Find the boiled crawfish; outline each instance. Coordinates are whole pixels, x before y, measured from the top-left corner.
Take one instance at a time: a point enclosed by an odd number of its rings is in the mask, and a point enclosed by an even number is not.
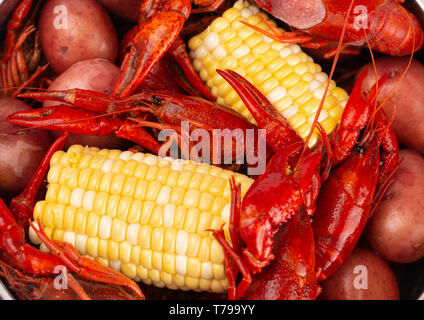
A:
[[[60,105],[15,113],[8,117],[8,121],[22,126],[92,135],[106,135],[114,132],[117,136],[131,140],[157,154],[161,149],[161,144],[141,127],[150,127],[158,129],[172,129],[182,135],[182,124],[185,120],[190,126],[190,132],[197,128],[201,128],[209,132],[212,141],[219,136],[229,140],[231,144],[223,143],[220,150],[215,150],[219,145],[211,143],[210,155],[215,158],[219,156],[226,157],[230,156],[232,160],[242,157],[246,154],[247,142],[246,132],[250,130],[254,133],[254,138],[259,137],[258,128],[232,109],[216,103],[197,97],[193,97],[168,91],[146,91],[127,98],[114,98],[101,93],[78,89],[62,91],[30,92],[19,95],[20,97],[33,98],[41,100],[50,100],[72,104],[74,107]],[[233,136],[233,132],[239,131],[245,143],[241,149],[237,147],[237,136]],[[191,143],[188,147],[189,154],[183,155],[196,161],[196,152]],[[144,120],[146,113],[154,115],[159,122]],[[214,132],[214,128],[224,128],[229,130],[218,133]],[[182,141],[190,141],[190,139],[177,139],[183,151]],[[118,114],[123,114],[126,118],[115,117]],[[258,149],[253,149],[254,154],[258,155]],[[265,156],[270,152],[264,149]]]
[[[341,163],[331,173],[329,178],[321,189],[313,224],[316,246],[316,266],[320,269],[319,278],[323,280],[331,276],[342,264],[354,249],[364,229],[366,223],[374,210],[381,200],[392,180],[393,175],[399,167],[399,146],[394,133],[381,108],[374,112],[371,107],[375,105],[378,92],[375,85],[368,94],[348,103],[340,125],[333,138],[333,142],[343,139],[345,145],[333,144],[334,165]],[[366,69],[357,80],[353,92],[357,94],[367,73]],[[384,85],[387,75],[377,82],[380,89]],[[350,110],[352,116],[350,120],[347,115]]]
[[[35,18],[31,16],[31,9],[33,9],[32,14],[36,12],[40,2],[33,6],[33,0],[23,0],[17,6],[7,24],[6,31],[6,39],[0,61],[0,92],[4,95],[16,96],[26,87],[32,83],[49,65],[39,66],[41,58],[41,50],[39,42],[39,35],[35,28],[30,22]]]
[[[352,16],[348,16],[346,34],[344,40],[345,44],[344,51],[351,52],[352,47],[361,47],[365,45],[368,39],[371,49],[387,54],[398,56],[407,55],[422,48],[424,37],[423,29],[415,16],[400,4],[404,0],[316,0],[287,0],[283,1],[275,0],[254,0],[257,5],[293,28],[294,32],[281,33],[277,32],[269,34],[273,38],[285,42],[301,43],[304,47],[317,48],[330,45],[339,40],[349,7],[353,3],[354,7]],[[328,57],[332,56],[335,52],[328,52]]]
[[[185,43],[179,38],[184,24],[187,20],[191,12],[202,12],[213,11],[222,4],[224,0],[213,1],[209,0],[196,0],[192,2],[202,7],[197,9],[192,10],[191,0],[173,0],[169,1],[159,0],[146,0],[142,2],[140,9],[140,21],[138,26],[130,32],[131,36],[130,46],[122,64],[122,72],[114,92],[114,96],[123,97],[127,97],[131,95],[137,87],[141,84],[155,64],[168,52],[182,66],[185,73],[195,88],[207,98],[214,100],[214,98],[205,87],[192,67],[185,49]]]

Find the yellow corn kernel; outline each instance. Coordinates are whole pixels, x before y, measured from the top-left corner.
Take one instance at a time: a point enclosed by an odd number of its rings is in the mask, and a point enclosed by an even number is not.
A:
[[[152,233],[151,240],[151,247],[153,251],[161,252],[163,251],[164,243],[164,239],[165,229],[163,228],[154,228]]]
[[[128,242],[124,241],[123,241],[119,243],[119,260],[123,263],[130,263],[131,261],[131,253],[132,247]]]
[[[155,203],[151,201],[146,201],[143,203],[143,207],[142,214],[140,222],[142,225],[146,225],[149,223],[150,219],[150,218],[155,207]]]
[[[129,210],[133,201],[132,198],[126,197],[121,197],[119,201],[118,207],[117,210],[117,217],[124,221],[127,221],[128,219]]]
[[[158,271],[162,271],[162,257],[163,253],[161,252],[153,251],[152,254],[152,266],[154,270]]]
[[[138,200],[145,200],[145,198],[148,182],[145,180],[139,180],[136,186],[134,193],[134,198]]]
[[[80,234],[86,234],[86,229],[88,217],[88,211],[82,208],[78,208],[80,209],[77,209],[75,220],[75,231]],[[62,207],[58,207],[59,210],[61,208],[63,211],[64,209],[63,205]]]
[[[99,190],[104,192],[109,193],[113,177],[113,174],[111,173],[107,173],[105,174],[104,174],[101,180]]]
[[[115,218],[117,215],[119,204],[121,198],[120,196],[115,194],[111,194],[108,200],[107,206],[106,213],[110,218]]]
[[[141,252],[140,259],[141,265],[144,267],[149,269],[152,268],[152,257],[153,253],[152,250],[148,249],[143,249]]]
[[[108,241],[106,241],[107,245],[107,253],[106,258],[110,259],[111,260],[119,260],[119,243],[116,242],[112,240]],[[102,239],[101,242],[103,241]]]
[[[131,253],[130,261],[135,264],[138,265],[142,262],[140,262],[141,249],[142,251],[141,247],[136,245],[137,246],[132,246]]]
[[[167,253],[173,253],[175,252],[175,248],[176,242],[177,232],[175,228],[168,228],[165,230],[164,239],[164,243],[163,250]]]
[[[175,262],[175,255],[170,253],[164,253],[163,256],[163,270],[171,275],[176,273]]]
[[[129,263],[126,263],[122,264],[122,271],[127,277],[131,278],[135,278],[137,274],[137,268],[135,264]]]
[[[87,254],[91,256],[92,257],[98,257],[98,248],[99,238],[97,237],[88,237],[87,244]]]
[[[113,219],[112,225],[111,238],[113,240],[117,242],[120,242],[125,240],[126,238],[126,232],[128,224],[124,221],[120,219]]]
[[[64,215],[64,229],[68,231],[72,231],[74,226],[74,221],[77,209],[77,208],[69,206],[67,207],[66,207]]]
[[[131,223],[139,223],[141,219],[141,216],[143,204],[140,200],[133,200],[129,209],[128,218],[128,222]]]

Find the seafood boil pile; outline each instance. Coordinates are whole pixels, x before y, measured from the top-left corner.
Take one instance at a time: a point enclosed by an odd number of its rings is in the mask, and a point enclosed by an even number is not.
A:
[[[403,268],[424,258],[424,107],[424,67],[420,62],[424,37],[422,26],[403,1],[395,0],[132,0],[123,2],[114,0],[20,0],[0,29],[0,278],[18,299],[47,300],[227,299],[232,300],[396,300],[402,298],[399,286]]]

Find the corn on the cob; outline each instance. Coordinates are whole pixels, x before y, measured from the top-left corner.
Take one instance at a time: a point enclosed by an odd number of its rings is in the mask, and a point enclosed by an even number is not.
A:
[[[232,176],[241,184],[243,196],[254,180],[243,175],[206,164],[160,157],[148,154],[114,150],[102,150],[74,145],[66,152],[60,151],[53,156],[48,176],[49,185],[45,200],[37,203],[34,212],[34,220],[40,222],[51,239],[72,243],[81,255],[92,257],[106,265],[121,271],[130,278],[160,287],[186,290],[224,292],[228,285],[225,272],[223,249],[208,229],[219,229],[225,223],[224,230],[229,241],[228,223],[230,210],[231,192],[228,179]],[[33,243],[41,244],[34,232],[30,228],[30,238]]]
[[[269,31],[268,26],[260,19],[259,15],[265,17],[273,26],[277,25],[255,6],[246,1],[237,1],[232,8],[225,11],[222,17],[215,19],[207,29],[189,41],[190,54],[195,68],[212,93],[217,98],[217,102],[228,106],[242,114],[252,122],[255,122],[250,113],[232,87],[217,73],[216,69],[231,69],[239,73],[256,86],[287,119],[304,139],[309,132],[328,80],[328,76],[321,71],[321,67],[313,61],[311,57],[305,54],[297,44],[287,44],[276,41],[265,36],[239,21],[242,20]],[[332,132],[340,119],[348,97],[346,92],[331,81],[328,94],[319,118],[320,122],[328,134]],[[314,145],[317,139],[317,133],[313,134],[310,145]]]

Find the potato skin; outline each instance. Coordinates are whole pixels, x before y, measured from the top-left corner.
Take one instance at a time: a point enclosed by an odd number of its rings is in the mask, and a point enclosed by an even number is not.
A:
[[[103,58],[113,62],[116,60],[119,46],[117,35],[112,22],[105,9],[94,0],[48,0],[42,8],[39,21],[40,38],[44,54],[54,71],[58,74],[62,73],[76,62],[96,58]]]
[[[416,60],[413,60],[410,68],[404,78],[396,89],[393,95],[383,107],[389,119],[391,119],[393,112],[396,112],[392,126],[400,143],[421,153],[424,153],[424,107],[424,90],[422,90],[422,83],[424,83],[424,66]],[[389,95],[390,91],[394,88],[404,72],[409,62],[409,57],[400,58],[399,57],[382,57],[376,60],[376,64],[379,77],[387,73],[389,77],[381,91],[378,101],[381,102]],[[367,90],[375,84],[375,74],[371,65],[364,66],[369,68],[368,74],[363,83],[363,89]]]
[[[6,122],[6,118],[11,114],[15,112],[31,109],[27,104],[17,99],[6,97],[0,97],[0,194],[4,195],[13,196],[22,191],[35,172],[51,142],[51,139],[47,131],[33,129],[11,134],[9,134],[23,128]]]
[[[375,213],[368,223],[366,230],[366,237],[371,247],[384,258],[390,261],[404,263],[415,262],[424,256],[424,158],[416,152],[411,150],[401,150],[400,155],[401,162],[400,167],[395,174],[393,183],[389,188],[385,197],[377,208]]]
[[[399,288],[395,277],[388,264],[371,251],[366,249],[356,248],[340,268],[328,279],[321,284],[323,290],[320,299],[329,300],[399,300]]]
[[[76,88],[96,91],[111,95],[120,74],[120,68],[105,59],[92,59],[79,62],[73,65],[53,81],[47,90],[64,90]],[[111,149],[120,148],[129,145],[126,141],[118,138],[113,134],[106,136],[93,136],[74,134],[70,134],[65,145],[65,147],[75,144],[79,144]],[[45,101],[42,106],[47,107],[52,106],[60,103],[52,101]],[[56,132],[52,133],[56,137],[62,133]]]

